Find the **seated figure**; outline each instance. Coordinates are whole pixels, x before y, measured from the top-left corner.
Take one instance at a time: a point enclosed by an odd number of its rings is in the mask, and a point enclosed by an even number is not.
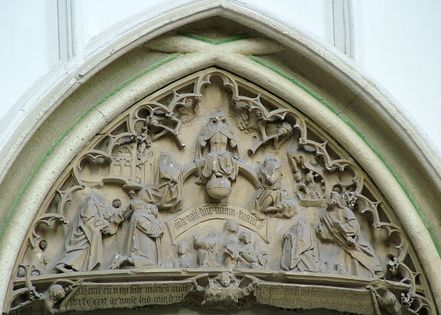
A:
[[[271,215],[276,217],[289,218],[293,216],[295,211],[295,201],[289,197],[286,191],[282,189],[281,182],[281,164],[280,160],[273,156],[270,156],[265,159],[260,168],[258,174],[260,185],[258,189],[255,204],[255,214],[259,219],[263,219],[267,215]]]

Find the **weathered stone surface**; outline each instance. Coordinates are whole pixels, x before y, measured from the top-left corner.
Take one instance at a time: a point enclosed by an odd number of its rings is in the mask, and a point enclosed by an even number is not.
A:
[[[385,295],[376,289],[379,283],[403,304],[403,309],[416,313],[430,312],[430,302],[417,285],[417,270],[410,254],[408,241],[386,205],[381,205],[374,187],[367,185],[368,176],[335,141],[296,110],[288,108],[284,102],[244,80],[225,71],[211,68],[189,76],[154,94],[139,101],[106,126],[78,154],[57,182],[29,232],[29,245],[22,248],[22,257],[16,267],[15,288],[9,294],[10,312],[42,300],[49,312],[86,311],[95,309],[124,308],[180,303],[221,310],[235,310],[258,303],[293,309],[313,309],[324,308],[361,314],[378,313],[378,302]],[[124,274],[147,273],[149,278],[141,281],[124,280]],[[175,270],[181,280],[169,279],[164,270]],[[116,276],[117,281],[111,283],[106,277]]]
[[[182,302],[186,294],[192,289],[193,285],[192,281],[185,281],[181,282],[143,283],[119,284],[85,284],[78,287],[60,304],[60,311],[85,311],[97,309],[122,308],[131,308],[148,305],[163,305],[174,304]]]
[[[256,292],[256,299],[258,303],[276,306],[278,307],[292,309],[314,309],[327,308],[337,310],[343,312],[348,312],[358,314],[380,314],[376,308],[371,292],[367,290],[363,290],[340,288],[335,288],[319,286],[296,285],[288,284],[265,284],[258,285]]]

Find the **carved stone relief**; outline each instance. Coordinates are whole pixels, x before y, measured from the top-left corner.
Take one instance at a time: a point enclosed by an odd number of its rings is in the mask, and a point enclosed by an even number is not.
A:
[[[219,69],[207,69],[183,79],[135,104],[107,126],[76,157],[47,198],[29,233],[29,244],[23,247],[10,292],[8,313],[39,304],[51,313],[178,303],[207,309],[230,310],[261,304],[292,309],[324,308],[359,314],[432,314],[432,302],[425,290],[425,282],[408,240],[389,208],[363,171],[338,144],[306,117],[282,101],[244,80]],[[350,299],[341,300],[342,294]]]

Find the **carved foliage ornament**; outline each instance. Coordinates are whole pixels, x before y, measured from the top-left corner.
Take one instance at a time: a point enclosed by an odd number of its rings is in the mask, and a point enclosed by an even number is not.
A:
[[[29,232],[29,242],[22,249],[9,295],[8,313],[38,305],[50,312],[83,311],[94,309],[136,307],[177,303],[213,309],[230,310],[251,306],[257,303],[292,309],[324,308],[360,314],[430,314],[434,308],[424,278],[407,239],[388,206],[361,169],[335,141],[306,117],[282,101],[236,76],[217,69],[207,69],[186,78],[136,103],[101,131],[76,157],[53,188]]]

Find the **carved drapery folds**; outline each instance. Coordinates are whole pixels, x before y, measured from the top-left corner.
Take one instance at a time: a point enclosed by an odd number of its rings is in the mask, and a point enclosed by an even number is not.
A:
[[[105,128],[80,152],[53,188],[29,232],[29,242],[22,249],[9,296],[9,312],[41,303],[50,312],[144,306],[179,303],[213,309],[230,310],[259,303],[292,309],[317,307],[362,314],[430,314],[432,302],[425,289],[426,283],[408,241],[389,207],[364,172],[338,144],[306,117],[282,101],[244,80],[224,71],[212,68],[191,75],[133,105]],[[340,294],[336,287],[348,296],[354,296],[354,302],[336,303]],[[126,296],[129,302],[122,304],[112,295]],[[89,298],[98,301],[95,305],[80,302]],[[133,268],[143,272],[142,278],[137,279]],[[298,299],[306,295],[311,303]]]

